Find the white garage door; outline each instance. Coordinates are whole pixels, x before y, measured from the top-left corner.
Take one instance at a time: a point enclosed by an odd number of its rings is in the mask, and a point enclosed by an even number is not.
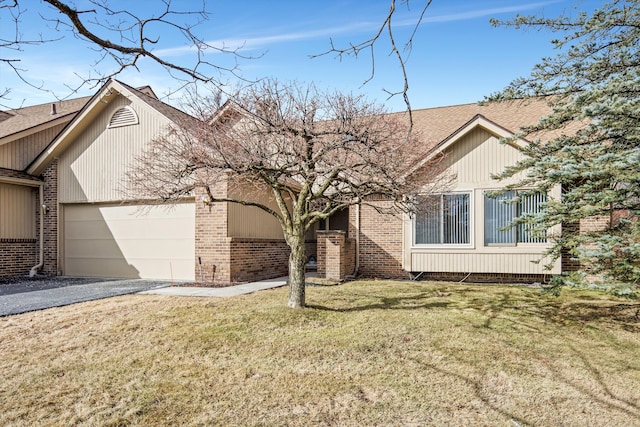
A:
[[[195,204],[190,204],[179,204],[169,209],[162,207],[148,207],[144,209],[134,206],[110,205],[67,205],[63,207],[64,223],[64,275],[81,276],[194,280],[195,240]]]

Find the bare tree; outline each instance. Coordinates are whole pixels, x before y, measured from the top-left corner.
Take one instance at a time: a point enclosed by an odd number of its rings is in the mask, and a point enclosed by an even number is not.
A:
[[[332,39],[330,49],[318,55],[311,55],[315,57],[332,54],[341,59],[345,56],[352,56],[357,58],[363,54],[369,55],[371,66],[369,76],[364,80],[363,85],[367,84],[375,77],[376,67],[376,51],[381,39],[386,38],[390,45],[388,55],[395,57],[400,68],[402,76],[402,90],[391,90],[385,89],[390,98],[398,95],[402,96],[409,113],[409,123],[412,124],[410,99],[408,95],[409,85],[409,80],[406,68],[406,64],[413,48],[413,41],[419,27],[422,23],[425,15],[433,0],[422,0],[411,33],[405,41],[399,42],[396,35],[396,27],[393,22],[397,12],[396,0],[390,0],[389,9],[381,24],[370,38],[355,43],[351,43],[347,46],[336,46]],[[405,7],[410,8],[410,0],[402,0],[401,2]]]
[[[407,137],[405,114],[386,114],[383,108],[366,100],[363,96],[322,91],[313,85],[282,84],[272,80],[252,86],[223,107],[212,120],[188,120],[173,127],[163,136],[156,139],[129,175],[130,185],[138,197],[150,196],[169,203],[203,190],[208,203],[229,202],[258,207],[278,220],[291,253],[289,260],[289,306],[293,308],[305,307],[305,233],[317,222],[351,205],[368,204],[378,207],[371,197],[392,201],[395,213],[414,210],[416,196],[432,188],[440,174],[439,159],[420,166],[420,171],[409,179],[405,175],[409,166],[415,162],[421,153],[414,135]],[[221,180],[232,183],[240,190],[252,187],[267,193],[275,205],[242,197],[242,191],[230,192],[221,197],[214,189]],[[199,107],[191,110],[208,111]],[[233,193],[241,196],[229,197]]]
[[[196,81],[217,83],[223,75],[236,75],[238,58],[248,58],[241,55],[236,47],[214,46],[206,43],[195,30],[209,18],[203,0],[200,6],[190,1],[186,9],[184,3],[165,0],[145,3],[145,16],[138,16],[125,8],[115,9],[105,0],[86,0],[82,2],[55,0],[42,0],[51,7],[41,15],[37,16],[19,0],[0,0],[0,21],[6,29],[0,37],[0,62],[10,67],[24,83],[46,91],[43,83],[31,80],[18,55],[26,46],[53,43],[65,37],[74,37],[96,52],[91,69],[95,76],[82,75],[79,86],[68,88],[74,93],[86,84],[94,87],[130,68],[138,68],[141,59],[146,58],[164,67],[172,77],[186,84]],[[176,36],[182,38],[192,51],[188,65],[170,61],[156,52],[161,39]],[[21,23],[29,19],[42,19],[44,31],[28,39],[21,29]],[[214,63],[208,60],[212,53],[226,53],[233,59],[227,66],[221,61]],[[6,96],[10,89],[0,88],[0,99]],[[104,65],[104,72],[99,71],[98,65]],[[82,5],[82,10],[75,4]]]

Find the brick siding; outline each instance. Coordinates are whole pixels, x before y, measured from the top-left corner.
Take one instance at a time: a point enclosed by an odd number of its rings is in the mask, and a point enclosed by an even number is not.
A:
[[[232,283],[230,265],[230,240],[227,236],[227,202],[208,204],[201,202],[206,193],[200,188],[196,194],[195,219],[195,277],[197,282],[205,284],[217,283],[223,285]],[[226,182],[221,182],[211,191],[215,197],[226,197],[227,191]]]
[[[359,235],[360,243],[359,266],[358,275],[365,277],[405,279],[410,277],[409,273],[403,270],[402,265],[402,216],[380,213],[371,207],[362,205],[360,209],[360,220]],[[356,236],[356,208],[352,207],[350,211],[349,230],[351,236]],[[392,208],[392,202],[381,201],[376,203],[382,208]]]
[[[36,239],[0,239],[0,258],[2,261],[0,271],[0,276],[16,276],[27,275],[29,271],[37,262],[36,257],[38,248]]]
[[[43,174],[44,182],[44,203],[47,208],[44,217],[44,264],[40,272],[45,275],[54,276],[59,274],[58,261],[58,169],[57,160],[54,160],[46,169]],[[37,225],[39,237],[39,223]],[[39,205],[37,211],[41,212]],[[38,213],[38,222],[40,217]]]
[[[260,239],[238,238],[230,238],[231,261],[231,277],[232,281],[241,281],[260,280],[284,276],[288,275],[288,266],[290,250],[285,241],[280,239]]]
[[[354,272],[355,264],[355,239],[346,239],[346,231],[336,230],[331,230],[327,231],[317,231],[317,263],[318,275],[324,278],[336,280],[343,280]]]
[[[0,238],[0,276],[18,276],[27,275],[32,267],[38,262],[37,257],[39,248],[37,239],[29,238]],[[35,182],[41,182],[37,178],[20,171],[10,169],[0,168],[0,176],[34,181]],[[36,201],[35,205],[36,213],[36,224],[33,225],[39,239],[39,198],[38,189],[34,186],[33,196]]]
[[[209,205],[201,201],[205,193],[200,189],[196,196],[195,221],[195,281],[204,284],[223,286],[245,281],[260,280],[284,276],[288,274],[288,262],[290,251],[285,241],[281,239],[259,239],[228,237],[227,233],[228,225],[228,203],[220,202]],[[226,197],[228,187],[226,182],[220,182],[212,191],[215,197]],[[309,241],[305,243],[306,256],[316,255],[316,241]]]

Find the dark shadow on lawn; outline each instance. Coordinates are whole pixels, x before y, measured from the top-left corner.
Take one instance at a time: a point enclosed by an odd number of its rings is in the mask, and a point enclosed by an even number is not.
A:
[[[573,379],[567,377],[563,370],[548,362],[543,362],[548,369],[553,373],[555,378],[563,382],[577,391],[602,405],[621,412],[640,421],[640,406],[635,402],[622,396],[617,395],[613,393],[607,384],[603,375],[596,365],[592,363],[586,355],[579,351],[574,347],[570,345],[570,349],[576,354],[576,358],[581,361],[586,370],[591,373],[591,376],[599,386],[602,395],[597,394],[587,386]]]
[[[365,305],[341,308],[337,308],[320,305],[308,304],[307,307],[313,309],[337,312],[357,312],[380,309],[391,310],[412,310],[438,308],[445,308],[449,306],[449,302],[445,300],[432,300],[438,297],[432,292],[423,292],[418,294],[394,297],[378,296],[367,295],[366,299],[376,298],[380,301]],[[359,296],[355,295],[351,302],[357,305]]]
[[[409,292],[395,296],[362,292],[346,292],[335,295],[338,300],[333,306],[314,304],[306,305],[312,309],[340,312],[360,312],[368,310],[412,310],[444,308],[455,309],[471,309],[484,313],[486,319],[483,326],[490,329],[497,319],[506,320],[530,329],[540,331],[540,324],[536,322],[527,323],[527,318],[543,319],[558,325],[566,325],[574,323],[586,323],[598,325],[605,322],[635,333],[640,333],[640,302],[605,300],[589,295],[577,296],[575,301],[567,302],[562,298],[544,294],[538,290],[525,289],[514,294],[511,288],[501,290],[493,285],[485,291],[481,285],[475,286],[448,284],[438,284],[437,287],[413,293]]]

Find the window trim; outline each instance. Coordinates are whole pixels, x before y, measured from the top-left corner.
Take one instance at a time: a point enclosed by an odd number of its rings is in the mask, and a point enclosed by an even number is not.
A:
[[[411,215],[411,248],[422,249],[473,249],[475,246],[475,206],[474,197],[475,191],[472,189],[461,189],[452,191],[432,194],[429,196],[438,196],[460,194],[467,194],[469,197],[469,243],[458,244],[448,243],[440,243],[436,244],[426,243],[416,243],[416,223],[417,215]]]

